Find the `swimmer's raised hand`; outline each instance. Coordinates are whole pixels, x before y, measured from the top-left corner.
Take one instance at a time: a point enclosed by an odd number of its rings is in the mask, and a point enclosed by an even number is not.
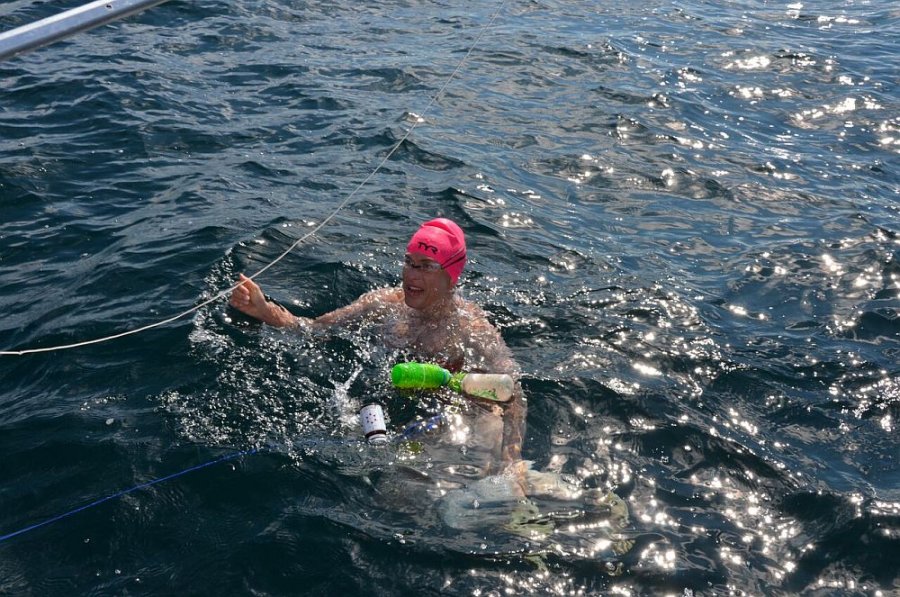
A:
[[[267,300],[259,285],[243,274],[239,274],[240,285],[233,290],[229,300],[231,306],[244,314],[274,326],[282,327],[289,326],[296,326],[298,322],[296,317],[282,307]]]
[[[265,314],[268,310],[268,303],[260,287],[255,282],[248,278],[243,274],[239,274],[239,281],[241,285],[236,287],[232,292],[230,297],[229,304],[243,313],[257,319],[263,319]]]

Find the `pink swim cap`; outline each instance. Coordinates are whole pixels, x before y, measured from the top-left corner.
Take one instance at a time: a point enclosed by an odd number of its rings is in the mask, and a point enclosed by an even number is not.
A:
[[[463,270],[466,260],[466,248],[464,234],[460,227],[451,220],[444,218],[439,218],[424,223],[412,237],[407,246],[407,252],[424,255],[438,262],[449,275],[453,283],[456,284]]]

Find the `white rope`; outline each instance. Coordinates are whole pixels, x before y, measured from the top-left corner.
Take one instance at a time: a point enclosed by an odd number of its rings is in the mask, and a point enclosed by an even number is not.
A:
[[[365,185],[376,175],[412,133],[420,122],[424,122],[429,111],[460,71],[464,63],[468,59],[487,31],[493,24],[507,0],[502,0],[488,21],[481,29],[470,47],[449,76],[428,103],[422,113],[378,164],[373,171],[348,194],[334,210],[309,232],[298,239],[272,261],[250,276],[249,279],[253,280],[279,262],[304,241],[322,228],[341,211],[358,192]],[[229,295],[244,282],[239,282],[195,306],[183,312],[163,320],[119,333],[95,339],[50,347],[0,351],[0,356],[20,356],[30,354],[51,352],[72,349],[106,342],[140,333],[163,326],[185,317]]]

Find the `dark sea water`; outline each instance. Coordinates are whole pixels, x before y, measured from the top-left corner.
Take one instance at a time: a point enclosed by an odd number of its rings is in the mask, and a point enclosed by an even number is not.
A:
[[[226,289],[239,272],[254,273],[333,214],[323,227],[257,280],[270,295],[300,314],[315,315],[343,305],[365,291],[399,282],[401,250],[418,223],[439,214],[459,221],[468,236],[470,259],[461,292],[485,308],[521,364],[528,408],[524,458],[587,492],[612,492],[627,504],[627,518],[582,499],[535,498],[537,533],[509,533],[498,505],[465,530],[450,526],[433,500],[408,497],[399,454],[360,446],[355,411],[388,367],[377,345],[352,336],[313,338],[252,324],[216,301],[174,322],[112,341],[52,352],[0,355],[0,594],[21,595],[792,595],[900,595],[900,88],[900,8],[892,0],[795,2],[418,2],[269,2],[168,2],[144,13],[0,64],[0,350],[13,351],[78,343],[146,326],[186,311]],[[14,0],[0,6],[1,31],[79,4]],[[376,166],[421,118],[383,167]]]

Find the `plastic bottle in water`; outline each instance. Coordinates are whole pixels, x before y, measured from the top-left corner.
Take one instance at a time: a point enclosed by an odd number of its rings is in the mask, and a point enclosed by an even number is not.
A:
[[[429,363],[408,362],[398,364],[393,367],[391,373],[392,381],[395,387],[406,389],[435,389],[448,384],[451,378],[450,372],[438,365]]]
[[[479,398],[500,402],[506,402],[510,400],[514,391],[514,383],[510,375],[504,374],[470,373],[463,373],[454,375],[448,385],[455,391]]]
[[[373,444],[379,444],[386,443],[388,439],[382,405],[377,402],[369,402],[362,407],[359,412],[360,420],[364,435],[368,443]]]
[[[449,386],[452,390],[472,396],[499,402],[506,402],[510,400],[514,391],[514,382],[508,374],[468,373],[463,372],[454,374],[436,364],[409,362],[395,365],[392,370],[391,375],[393,384],[398,388],[413,389],[435,389],[445,385]]]

